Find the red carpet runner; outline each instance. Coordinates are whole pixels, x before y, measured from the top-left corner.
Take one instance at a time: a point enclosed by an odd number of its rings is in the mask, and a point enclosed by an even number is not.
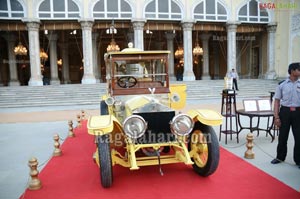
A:
[[[97,199],[101,198],[106,199],[156,198],[154,199],[167,198],[173,199],[192,198],[228,198],[232,199],[251,198],[286,198],[293,199],[300,198],[300,193],[296,191],[232,154],[221,148],[221,156],[219,168],[212,176],[205,178],[197,175],[190,166],[182,164],[163,165],[164,176],[160,176],[158,166],[142,167],[137,171],[131,171],[127,168],[119,166],[114,166],[114,182],[111,188],[105,189],[101,187],[98,167],[92,160],[92,155],[95,149],[93,136],[87,134],[86,128],[74,129],[76,137],[67,139],[62,146],[63,155],[59,157],[53,157],[40,173],[39,177],[43,186],[40,190],[34,191],[26,190],[20,198],[29,199]],[[82,126],[87,126],[85,121]]]

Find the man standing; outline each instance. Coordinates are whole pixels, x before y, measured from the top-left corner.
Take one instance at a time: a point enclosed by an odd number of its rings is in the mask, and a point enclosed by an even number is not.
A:
[[[238,75],[235,71],[235,69],[231,69],[233,70],[229,72],[228,77],[233,79],[233,82],[232,89],[239,90],[238,88],[237,81]]]
[[[295,143],[294,147],[293,158],[297,166],[300,168],[300,79],[299,81],[300,73],[300,63],[291,63],[288,68],[289,78],[284,81],[277,86],[274,98],[275,98],[274,105],[274,113],[275,125],[279,127],[279,135],[277,149],[277,154],[276,158],[271,161],[272,164],[276,164],[280,163],[285,160],[287,153],[287,142],[289,135],[290,127],[292,127],[292,132],[294,137]]]

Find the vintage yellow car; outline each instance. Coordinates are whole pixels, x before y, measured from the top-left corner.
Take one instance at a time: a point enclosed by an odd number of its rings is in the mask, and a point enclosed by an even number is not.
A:
[[[93,116],[89,117],[87,125],[89,134],[95,136],[96,150],[93,156],[95,161],[100,169],[100,180],[103,187],[106,188],[112,186],[113,178],[113,166],[117,164],[135,171],[143,166],[157,165],[159,172],[163,175],[162,164],[183,163],[192,167],[196,173],[202,176],[208,176],[214,173],[218,167],[219,159],[219,144],[216,134],[211,126],[216,126],[222,124],[222,116],[218,113],[207,109],[191,110],[184,113],[179,112],[185,107],[186,95],[186,84],[178,84],[170,85],[168,71],[169,51],[143,51],[133,48],[129,48],[119,52],[110,52],[105,55],[107,87],[107,93],[102,98],[100,102],[100,115]]]

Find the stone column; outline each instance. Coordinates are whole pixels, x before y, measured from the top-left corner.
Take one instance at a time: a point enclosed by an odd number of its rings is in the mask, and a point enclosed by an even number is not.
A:
[[[8,44],[8,49],[9,67],[9,76],[10,74],[9,86],[19,86],[20,84],[19,80],[18,82],[17,67],[17,63],[16,56],[14,52],[14,48],[16,43],[16,39],[15,35],[11,34],[7,34],[3,37],[7,40]]]
[[[234,22],[229,22],[225,25],[227,25],[227,72],[231,71],[232,68],[236,69],[236,34],[237,26],[238,24]]]
[[[52,85],[56,85],[60,84],[60,81],[58,77],[58,73],[57,56],[57,41],[58,37],[56,33],[53,33],[52,30],[48,36],[47,34],[48,41],[49,39],[50,53],[50,67],[51,77],[50,84]]]
[[[93,33],[92,34],[92,44],[93,60],[93,68],[97,84],[98,83],[100,82],[99,63],[97,46],[97,39],[99,35],[100,34],[95,32]]]
[[[61,43],[60,41],[59,45],[60,49],[61,49],[62,67],[62,79],[61,81],[65,84],[66,84],[70,83],[69,70],[69,44],[68,40],[69,38],[69,34],[65,34],[65,33],[63,30],[60,36]]]
[[[220,70],[219,55],[219,45],[218,43],[214,41],[213,44],[213,49],[214,65],[214,79],[220,79]]]
[[[29,44],[30,67],[31,72],[31,76],[28,85],[31,86],[43,86],[43,82],[42,78],[41,69],[40,52],[39,33],[40,21],[37,19],[27,19],[23,21],[26,22],[28,32]]]
[[[184,21],[186,22],[182,22],[183,33],[184,51],[184,69],[183,80],[186,81],[191,81],[195,80],[195,76],[193,72],[193,58],[192,47],[193,49],[192,42],[192,29],[194,22]]]
[[[167,48],[170,52],[168,60],[169,65],[168,66],[168,72],[170,81],[176,81],[176,78],[174,72],[174,43],[173,41],[175,37],[175,34],[172,32],[167,32],[166,31],[165,36],[167,40]]]
[[[144,25],[146,21],[147,20],[141,19],[133,19],[132,22],[133,27],[134,31],[134,48],[137,48],[141,50],[144,50],[144,39],[143,35]]]
[[[247,50],[247,55],[246,59],[248,72],[246,76],[248,78],[252,78],[253,74],[252,69],[252,63],[251,65],[252,61],[251,59],[252,57],[252,42],[251,42],[248,49]]]
[[[275,79],[276,77],[277,76],[274,68],[275,68],[275,31],[276,33],[277,24],[275,23],[269,23],[267,29],[268,33],[267,50],[267,72],[265,76],[265,79]]]
[[[92,32],[93,20],[82,20],[84,21],[80,21],[82,29],[82,40],[83,46],[84,72],[82,80],[81,79],[82,84],[95,84],[96,82],[95,75],[94,77],[93,62],[92,43]]]
[[[203,64],[202,75],[201,79],[204,80],[210,80],[211,78],[209,74],[209,44],[208,46],[210,36],[212,35],[208,34],[202,34],[200,37],[202,41],[203,49]]]
[[[236,53],[237,51],[236,56],[236,71],[239,75],[241,71],[241,42],[237,40],[236,45]]]
[[[61,52],[62,56],[62,75],[63,83],[66,84],[70,83],[69,70],[69,55],[68,57],[69,51],[69,43],[67,42],[62,42],[61,44],[62,54]]]

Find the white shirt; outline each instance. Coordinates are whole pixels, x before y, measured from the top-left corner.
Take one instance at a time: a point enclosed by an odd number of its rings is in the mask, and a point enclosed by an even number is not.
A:
[[[289,79],[287,79],[279,85],[277,86],[276,91],[274,97],[275,99],[279,99],[282,106],[291,107],[300,107],[300,80],[293,82],[288,78]]]
[[[237,79],[238,77],[237,73],[234,71],[230,71],[228,75],[231,79],[232,78]]]

